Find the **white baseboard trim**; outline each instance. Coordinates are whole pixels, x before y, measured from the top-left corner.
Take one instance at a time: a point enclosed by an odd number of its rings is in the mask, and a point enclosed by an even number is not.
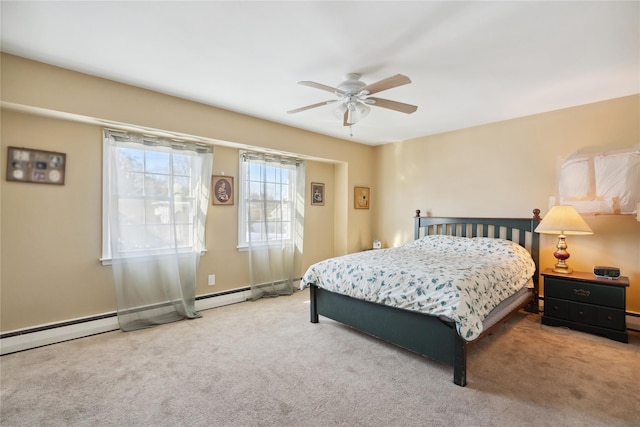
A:
[[[627,314],[626,319],[627,328],[636,331],[640,331],[640,317],[638,316],[632,316],[628,315]]]
[[[43,325],[22,331],[13,331],[5,334],[10,336],[0,339],[0,355],[8,354],[61,342],[112,331],[119,329],[117,318],[114,314],[107,314],[108,317],[92,320],[77,319],[70,324],[66,321],[64,326]],[[200,296],[196,301],[195,307],[197,311],[202,311],[249,300],[251,296],[251,290],[242,289],[218,295],[214,294],[210,296]],[[626,315],[627,328],[640,332],[640,316]],[[540,307],[543,311],[543,301],[540,301]]]
[[[222,294],[220,295],[215,295],[205,298],[197,299],[196,302],[195,307],[197,311],[201,311],[223,306],[247,301],[251,299],[251,291],[249,290],[243,289],[236,292]]]
[[[43,325],[25,330],[12,331],[5,334],[10,336],[0,339],[0,355],[8,354],[70,340],[112,331],[120,329],[117,318],[114,314],[107,314],[98,319],[91,320],[79,319],[69,322],[65,322],[62,326],[48,325]],[[208,297],[197,299],[195,305],[196,312],[246,301],[250,298],[251,292],[247,290],[241,290],[237,292],[226,293],[219,295],[214,294]]]
[[[0,355],[12,353],[39,347],[47,345],[79,338],[115,330],[119,328],[117,317],[113,316],[100,319],[87,321],[81,320],[74,324],[56,327],[56,326],[49,327],[48,325],[43,326],[45,329],[32,332],[27,331],[23,333],[18,332],[19,334],[0,339]]]

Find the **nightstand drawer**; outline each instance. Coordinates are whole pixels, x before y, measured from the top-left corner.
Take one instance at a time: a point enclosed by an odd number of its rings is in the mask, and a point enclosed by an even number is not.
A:
[[[580,272],[575,271],[571,274],[558,274],[547,268],[542,274],[544,278],[544,313],[541,319],[542,324],[555,327],[562,326],[582,331],[605,336],[624,343],[628,343],[628,334],[626,328],[626,289],[629,285],[628,277],[620,276],[618,280],[609,280],[594,277],[592,273]]]
[[[569,306],[569,320],[585,324],[594,325],[596,324],[597,314],[597,307],[584,304],[572,303]]]
[[[595,304],[603,306],[621,309],[625,309],[625,289],[606,285],[602,285],[562,279],[554,277],[546,277],[545,282],[544,291],[545,297],[557,298],[584,303]]]
[[[551,298],[545,298],[544,307],[544,316],[550,316],[555,318],[564,319],[569,319],[569,304],[567,301],[559,300]]]
[[[603,327],[622,331],[626,331],[626,324],[625,313],[623,310],[619,310],[606,308],[598,308],[597,315],[597,325]]]

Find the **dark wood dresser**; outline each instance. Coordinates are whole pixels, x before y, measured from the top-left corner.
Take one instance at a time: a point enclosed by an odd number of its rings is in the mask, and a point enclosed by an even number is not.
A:
[[[551,269],[547,269],[542,272],[544,279],[544,314],[542,318],[542,323],[550,326],[563,326],[582,331],[604,336],[624,343],[628,342],[625,314],[626,304],[626,289],[629,285],[629,278],[622,276],[617,279],[604,279],[596,278],[593,273],[577,272],[570,274],[554,274]]]

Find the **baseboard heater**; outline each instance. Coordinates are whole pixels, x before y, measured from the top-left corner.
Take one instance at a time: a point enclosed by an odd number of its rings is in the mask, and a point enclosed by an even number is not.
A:
[[[43,325],[25,329],[8,332],[0,335],[0,355],[8,354],[70,340],[89,336],[112,331],[119,329],[116,311],[100,315]],[[249,287],[244,287],[223,292],[204,295],[196,297],[196,310],[200,311],[251,300],[251,291]],[[640,331],[640,314],[627,312],[626,320],[628,330]],[[544,301],[541,297],[540,304],[542,310]]]
[[[119,326],[116,311],[99,315],[48,324],[4,333],[0,335],[0,355],[8,354],[61,342],[117,330]],[[252,296],[249,286],[218,293],[204,295],[196,297],[195,307],[196,311],[200,311],[237,303],[247,301]]]

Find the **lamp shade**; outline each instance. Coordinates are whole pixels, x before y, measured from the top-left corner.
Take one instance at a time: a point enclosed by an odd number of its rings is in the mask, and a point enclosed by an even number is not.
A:
[[[578,235],[588,235],[593,234],[592,230],[573,206],[567,205],[558,205],[552,207],[547,214],[535,229],[536,233],[551,234]]]

